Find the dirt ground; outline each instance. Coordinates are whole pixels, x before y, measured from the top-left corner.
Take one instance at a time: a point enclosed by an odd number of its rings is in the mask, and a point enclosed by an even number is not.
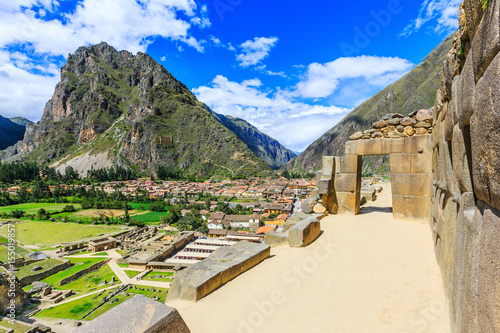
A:
[[[369,332],[374,333],[427,332],[444,333],[449,332],[448,304],[445,300],[440,273],[434,254],[430,228],[427,222],[402,221],[393,219],[391,211],[392,202],[389,183],[375,202],[368,203],[357,216],[327,216],[321,223],[323,234],[309,247],[298,249],[279,247],[272,249],[270,258],[220,288],[196,303],[174,302],[167,304],[177,308],[193,333],[218,332]]]

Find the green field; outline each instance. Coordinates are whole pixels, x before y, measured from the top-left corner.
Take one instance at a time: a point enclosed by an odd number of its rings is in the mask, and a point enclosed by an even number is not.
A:
[[[81,320],[87,313],[101,302],[103,297],[108,295],[113,290],[106,291],[100,296],[92,300],[97,294],[90,295],[74,301],[41,311],[41,312],[35,315],[36,317],[55,318],[63,318],[68,319]],[[138,286],[144,290],[130,288],[125,292],[120,293],[119,295],[115,296],[119,301],[112,304],[106,303],[90,316],[84,320],[92,320],[137,294],[141,294],[147,297],[153,298],[153,297],[158,296],[160,302],[164,303],[167,293],[167,289],[161,288],[155,288],[155,292],[146,290],[146,287]],[[147,289],[151,289],[149,286]]]
[[[21,324],[19,321],[16,321],[14,325],[10,324],[8,318],[2,318],[0,321],[0,326],[10,329],[14,329],[14,333],[23,333],[30,329],[32,327],[30,326]]]
[[[120,254],[122,256],[126,255],[128,252],[127,250],[116,250],[116,252]]]
[[[129,267],[129,263],[117,263],[118,266],[124,268],[125,268]]]
[[[8,260],[8,249],[5,247],[0,245],[0,261],[5,262],[9,261]],[[27,254],[31,252],[27,250],[17,245],[16,244],[14,252],[18,258]]]
[[[81,294],[85,294],[94,291],[92,289],[97,290],[106,288],[110,286],[109,282],[110,282],[113,276],[115,277],[115,284],[122,283],[116,276],[108,265],[105,265],[97,271],[84,276],[68,284],[58,287],[58,289],[72,290]],[[97,286],[105,279],[109,283],[102,286]],[[92,276],[89,280],[89,276]]]
[[[166,217],[170,213],[166,212],[149,212],[144,214],[134,215],[130,217],[130,218],[150,224],[158,224],[161,220],[162,217]]]
[[[20,278],[41,272],[49,269],[57,265],[61,264],[61,261],[53,259],[46,259],[42,261],[38,261],[28,265],[20,267],[18,271],[13,274],[17,276],[16,277]],[[31,272],[31,269],[36,266],[38,266],[42,267],[42,269],[38,271],[34,272]]]
[[[141,273],[140,271],[124,270],[124,271],[130,279],[131,278],[132,278],[136,276],[140,273]]]
[[[77,209],[82,209],[80,204],[56,203],[26,203],[24,204],[13,205],[0,207],[0,213],[9,213],[14,210],[20,210],[24,211],[28,215],[36,215],[39,209],[43,208],[47,211],[52,213],[58,211],[62,211],[65,206],[69,205],[73,205]]]
[[[85,225],[70,223],[40,222],[34,222],[33,221],[16,224],[16,240],[25,245],[35,245],[41,247],[45,247],[55,246],[64,243],[68,243],[84,239],[95,237],[99,234],[112,234],[123,230],[119,227]],[[5,231],[0,228],[0,232],[5,235]]]
[[[67,269],[50,276],[41,281],[50,284],[56,288],[59,286],[59,281],[70,276],[75,273],[87,268],[94,264],[104,260],[101,258],[73,258],[69,260],[74,264],[74,265]]]
[[[174,273],[172,272],[167,272],[151,271],[142,278],[143,280],[148,281],[153,281],[168,282],[172,282]],[[154,278],[155,274],[156,275],[162,276],[162,278]]]
[[[130,202],[128,203],[132,208],[134,210],[148,210],[149,206],[149,203],[134,203]]]

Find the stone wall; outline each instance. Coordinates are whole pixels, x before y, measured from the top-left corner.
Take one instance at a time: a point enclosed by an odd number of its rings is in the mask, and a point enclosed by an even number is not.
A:
[[[484,11],[482,0],[466,0],[461,6],[459,14],[460,26],[454,40],[454,46],[442,66],[442,86],[438,91],[434,110],[433,151],[433,185],[431,225],[436,256],[440,266],[447,296],[449,300],[452,332],[500,333],[500,115],[500,0],[489,0]]]
[[[63,279],[59,282],[59,286],[62,286],[78,279],[83,276],[104,266],[108,264],[108,262],[112,259],[107,259],[109,260],[104,260],[100,262],[95,263],[89,267],[80,271],[75,273],[68,277]]]
[[[20,279],[20,287],[24,287],[31,284],[36,281],[40,281],[67,268],[70,267],[71,263],[68,259],[55,266],[48,269],[44,271],[27,276],[24,277]]]

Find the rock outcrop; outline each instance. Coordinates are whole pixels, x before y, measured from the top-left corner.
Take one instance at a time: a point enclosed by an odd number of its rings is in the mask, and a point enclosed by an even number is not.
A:
[[[442,85],[437,94],[434,110],[433,151],[433,170],[432,226],[436,256],[441,268],[446,293],[450,303],[452,332],[485,333],[500,332],[500,133],[497,128],[500,120],[500,0],[488,0],[483,10],[483,0],[466,0],[459,9],[459,29],[453,41],[453,47],[442,67]]]

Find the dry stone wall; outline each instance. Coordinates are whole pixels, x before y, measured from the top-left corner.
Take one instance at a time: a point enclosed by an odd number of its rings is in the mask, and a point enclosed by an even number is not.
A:
[[[451,326],[453,332],[482,333],[500,332],[500,105],[500,0],[465,0],[460,9],[459,16],[460,26],[454,38],[454,46],[442,66],[442,86],[438,91],[434,109],[433,150],[433,187],[431,221],[436,256],[440,266],[447,296],[450,303]]]

